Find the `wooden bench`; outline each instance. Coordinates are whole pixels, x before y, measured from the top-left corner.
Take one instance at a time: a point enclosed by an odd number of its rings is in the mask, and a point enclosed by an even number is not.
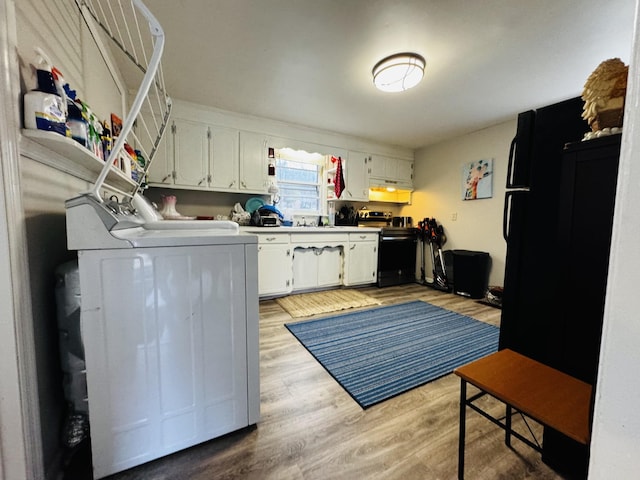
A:
[[[464,462],[466,407],[469,407],[505,430],[505,444],[510,447],[512,435],[538,451],[542,451],[541,446],[511,429],[511,418],[513,414],[519,412],[541,424],[552,428],[582,444],[588,444],[590,437],[590,409],[592,389],[591,385],[508,349],[505,349],[453,370],[461,379],[458,478],[464,479]],[[503,422],[489,414],[473,403],[487,393],[506,404],[506,416]],[[476,387],[481,391],[467,399],[467,383]]]

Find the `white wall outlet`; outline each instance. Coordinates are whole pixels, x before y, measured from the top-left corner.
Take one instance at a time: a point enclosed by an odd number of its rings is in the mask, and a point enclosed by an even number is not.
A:
[[[451,213],[451,221],[457,221],[457,212],[453,212],[455,213]]]

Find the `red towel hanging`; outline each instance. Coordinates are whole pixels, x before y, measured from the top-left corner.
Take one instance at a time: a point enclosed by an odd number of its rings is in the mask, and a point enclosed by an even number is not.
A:
[[[336,164],[335,185],[335,193],[337,198],[341,198],[340,197],[342,193],[345,188],[345,183],[342,166],[342,162],[341,157],[338,157]]]

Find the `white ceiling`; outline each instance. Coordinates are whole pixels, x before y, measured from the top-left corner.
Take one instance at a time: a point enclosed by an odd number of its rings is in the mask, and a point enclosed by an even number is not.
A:
[[[179,0],[144,0],[164,28],[167,39],[163,61],[165,79],[170,96],[218,108],[351,135],[414,149],[505,121],[521,111],[579,95],[589,74],[605,59],[619,57],[628,64],[631,47],[635,0]],[[416,51],[428,60],[424,81],[409,92],[391,94],[377,91],[372,84],[371,69],[384,56],[403,51]]]

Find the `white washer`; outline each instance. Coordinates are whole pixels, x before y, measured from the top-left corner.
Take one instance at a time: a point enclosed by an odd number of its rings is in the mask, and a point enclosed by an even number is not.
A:
[[[154,221],[146,221],[137,210],[130,207],[96,200],[88,194],[67,201],[68,247],[78,251],[81,297],[81,325],[85,351],[94,478],[101,478],[255,423],[259,420],[258,290],[257,260],[257,236],[240,234],[236,224],[214,221],[191,226],[175,221],[160,222],[154,229]]]

